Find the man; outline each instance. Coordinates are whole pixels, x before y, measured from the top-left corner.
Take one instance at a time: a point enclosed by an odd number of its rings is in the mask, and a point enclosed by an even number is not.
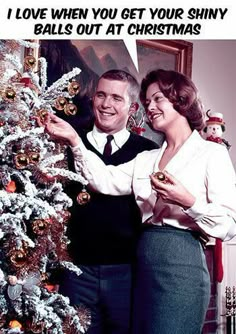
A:
[[[79,277],[69,272],[65,273],[60,285],[60,293],[69,296],[72,304],[77,305],[83,304],[91,310],[91,325],[87,334],[129,334],[131,299],[132,277],[132,265],[134,261],[136,243],[141,222],[138,208],[132,195],[124,196],[109,196],[90,191],[91,200],[83,205],[78,204],[76,199],[83,187],[77,184],[69,185],[69,194],[73,200],[72,216],[68,228],[70,241],[69,250],[73,261],[83,272]],[[86,134],[79,133],[85,146],[94,152],[107,164],[118,165],[133,159],[140,152],[157,148],[156,144],[145,138],[129,132],[126,127],[129,116],[137,111],[138,107],[137,103],[139,88],[137,81],[129,74],[120,70],[112,70],[103,74],[99,80],[93,100],[93,108],[95,123],[92,131]],[[108,140],[107,145],[107,135],[112,135]]]

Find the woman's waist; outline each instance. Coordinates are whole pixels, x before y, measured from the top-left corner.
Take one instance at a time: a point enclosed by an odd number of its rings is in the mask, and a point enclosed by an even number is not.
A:
[[[195,226],[190,223],[188,227],[188,225],[181,225],[181,223],[172,219],[164,219],[161,221],[153,221],[152,218],[154,217],[150,217],[149,219],[142,224],[142,229],[143,231],[154,232],[162,231],[166,232],[177,233],[183,233],[183,234],[187,233],[191,234],[195,238],[199,240],[204,248],[209,240],[208,236],[202,231],[200,231],[197,225]]]

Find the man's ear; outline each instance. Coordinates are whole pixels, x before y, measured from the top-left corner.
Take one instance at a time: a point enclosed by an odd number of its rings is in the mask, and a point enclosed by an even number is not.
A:
[[[134,103],[131,103],[129,110],[129,116],[135,113],[136,113],[136,112],[139,108],[139,104],[136,102],[132,102]]]

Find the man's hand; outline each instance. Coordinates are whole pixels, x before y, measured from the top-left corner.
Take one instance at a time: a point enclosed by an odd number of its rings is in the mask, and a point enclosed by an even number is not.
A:
[[[68,142],[70,146],[74,147],[78,145],[80,141],[80,137],[79,136],[72,126],[68,123],[55,115],[51,113],[48,113],[45,117],[43,121],[38,119],[39,126],[40,125],[45,127],[45,132],[46,132],[52,136],[53,138],[62,140]]]

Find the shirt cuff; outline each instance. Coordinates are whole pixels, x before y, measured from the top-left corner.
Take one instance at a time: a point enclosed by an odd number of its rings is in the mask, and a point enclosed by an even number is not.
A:
[[[197,220],[203,216],[205,211],[204,208],[205,208],[205,204],[200,201],[197,199],[196,198],[195,202],[192,207],[191,207],[187,209],[183,209],[184,212],[189,216],[195,220]]]
[[[72,152],[74,156],[75,157],[79,157],[81,158],[86,156],[86,154],[87,150],[82,141],[81,139],[80,142],[77,146],[72,147],[71,145],[70,147]]]

